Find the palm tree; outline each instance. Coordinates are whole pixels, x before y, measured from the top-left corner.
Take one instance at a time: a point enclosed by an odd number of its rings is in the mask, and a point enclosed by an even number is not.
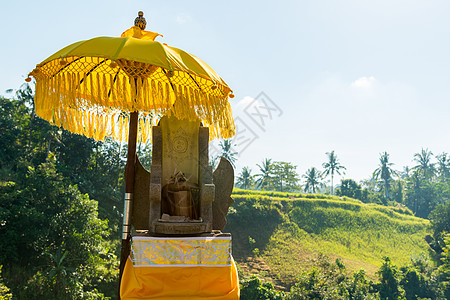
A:
[[[267,158],[262,162],[262,164],[261,165],[257,164],[257,166],[259,169],[260,173],[255,175],[255,177],[257,177],[256,183],[257,187],[262,189],[263,190],[264,190],[266,186],[270,184],[272,165],[272,160]]]
[[[386,200],[388,196],[388,194],[389,183],[392,179],[393,175],[397,176],[397,173],[390,167],[394,164],[389,162],[389,154],[386,152],[384,152],[380,154],[380,162],[379,166],[373,173],[373,177],[377,180],[381,179],[383,181],[384,185],[384,196]]]
[[[431,179],[435,174],[436,173],[435,164],[430,162],[433,155],[433,153],[427,149],[422,149],[420,153],[416,153],[414,156],[414,161],[418,163],[414,168],[415,169],[419,170],[423,176],[427,179]]]
[[[403,170],[404,171],[400,172],[400,175],[401,179],[405,180],[409,178],[410,176],[411,170],[408,166],[404,166],[403,169]]]
[[[227,140],[222,140],[219,144],[220,149],[221,147],[221,153],[219,156],[226,158],[233,166],[234,168],[235,166],[235,162],[237,159],[236,154],[237,156],[237,152],[233,152],[234,148],[233,150],[232,140],[230,139],[225,139]]]
[[[448,157],[447,156],[448,154],[444,152],[441,154],[436,156],[436,157],[438,161],[439,174],[442,180],[443,181],[445,181],[448,177],[449,179],[450,171],[450,162]]]
[[[321,186],[324,185],[320,182],[321,178],[321,174],[315,167],[311,167],[313,168],[308,169],[303,177],[304,179],[305,177],[305,191],[310,191],[308,192],[316,193],[317,189]]]
[[[346,170],[346,168],[340,164],[340,163],[335,154],[333,149],[333,151],[325,153],[328,157],[328,162],[324,163],[323,164],[324,172],[323,170],[322,176],[324,175],[326,176],[331,175],[331,193],[333,196],[333,183],[334,173],[341,175],[341,171],[339,170]]]
[[[237,183],[241,188],[246,189],[247,189],[253,185],[254,179],[252,175],[251,174],[251,169],[247,168],[249,167],[244,167],[239,175],[237,179]]]

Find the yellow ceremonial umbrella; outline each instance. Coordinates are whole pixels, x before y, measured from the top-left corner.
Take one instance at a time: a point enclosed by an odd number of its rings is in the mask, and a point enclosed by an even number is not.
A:
[[[134,24],[136,25],[123,33],[121,37],[99,37],[74,43],[62,49],[40,63],[29,75],[36,79],[35,106],[36,114],[51,123],[75,133],[99,140],[103,140],[109,136],[122,141],[128,140],[128,156],[126,169],[124,225],[122,240],[122,249],[128,249],[129,243],[131,202],[134,185],[134,170],[136,155],[136,140],[147,141],[150,134],[151,125],[156,123],[162,115],[171,115],[180,119],[199,120],[210,129],[211,138],[231,138],[235,131],[231,108],[228,99],[234,97],[231,90],[218,74],[204,62],[195,56],[154,40],[159,34],[145,30],[146,22],[141,11]],[[126,251],[121,254],[121,271],[127,256]]]
[[[130,112],[139,111],[139,138],[146,142],[150,132],[150,121],[157,122],[158,116],[170,113],[181,119],[200,119],[204,125],[209,127],[211,137],[229,138],[234,135],[234,124],[228,97],[233,97],[230,89],[218,74],[204,62],[195,56],[154,40],[159,34],[143,30],[137,25],[123,33],[121,37],[99,37],[75,43],[60,50],[42,62],[29,74],[36,79],[35,107],[37,115],[53,124],[60,126],[70,131],[100,140],[108,136],[124,141],[127,137],[127,120]]]

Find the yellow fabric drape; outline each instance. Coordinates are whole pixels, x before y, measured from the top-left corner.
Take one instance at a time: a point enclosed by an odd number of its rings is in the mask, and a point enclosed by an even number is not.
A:
[[[231,255],[231,237],[176,237],[172,238],[156,237],[133,237],[132,241],[131,254],[126,264],[122,278],[120,290],[122,300],[152,299],[203,300],[207,299],[222,300],[239,300],[239,282],[235,263]]]
[[[130,259],[127,260],[122,278],[120,291],[122,300],[140,300],[144,299],[165,300],[239,300],[239,282],[235,263],[232,261],[232,266],[210,267],[134,267]]]
[[[161,36],[163,35],[154,32],[142,30],[138,26],[134,26],[122,33],[121,37],[133,37],[138,38],[144,40],[150,40],[154,41],[156,37]]]

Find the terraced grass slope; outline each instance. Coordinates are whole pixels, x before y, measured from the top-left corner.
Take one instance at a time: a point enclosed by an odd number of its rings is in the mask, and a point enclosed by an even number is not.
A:
[[[397,265],[409,264],[411,256],[426,252],[428,247],[423,238],[431,232],[429,221],[415,217],[409,209],[400,207],[389,207],[372,204],[366,204],[352,198],[323,195],[252,191],[235,189],[232,196],[235,202],[231,207],[225,232],[231,232],[233,236],[233,256],[244,267],[248,266],[248,257],[257,255],[259,262],[265,265],[271,277],[275,277],[285,286],[291,285],[295,279],[310,263],[310,258],[314,258],[317,253],[321,252],[333,258],[341,257],[349,270],[365,269],[369,276],[373,276],[381,264],[382,257],[387,256]]]

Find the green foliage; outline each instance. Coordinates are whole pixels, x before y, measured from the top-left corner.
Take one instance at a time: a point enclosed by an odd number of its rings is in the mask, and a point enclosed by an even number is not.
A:
[[[449,158],[447,153],[444,152],[436,156],[437,160],[437,170],[439,174],[440,181],[445,182],[448,177],[449,179],[450,175],[450,158]]]
[[[425,275],[421,273],[416,269],[412,267],[401,267],[402,277],[399,283],[405,292],[405,298],[408,300],[423,298],[437,299],[436,293],[433,289],[433,283]]]
[[[298,183],[299,179],[296,170],[296,166],[292,165],[291,163],[279,161],[272,162],[271,171],[271,183],[274,189],[281,192],[285,191],[289,192],[290,191],[295,191],[300,189]]]
[[[345,179],[341,181],[341,185],[340,186],[336,191],[336,195],[341,196],[346,196],[351,198],[358,199],[362,200],[362,191],[361,186],[351,179]]]
[[[294,283],[299,271],[308,267],[307,258],[318,252],[340,257],[349,263],[351,270],[365,269],[373,276],[383,256],[387,254],[398,264],[407,264],[412,253],[425,253],[428,247],[423,238],[431,229],[428,221],[414,217],[411,211],[404,207],[389,207],[371,203],[366,204],[352,198],[327,195],[253,191],[234,189],[233,195],[235,212],[229,214],[226,230],[233,234],[233,254],[238,261],[252,255],[249,240],[249,236],[255,240],[255,247],[259,249],[259,255],[284,284],[288,286]]]
[[[285,298],[289,300],[306,299],[375,299],[374,295],[370,295],[372,282],[367,279],[363,270],[358,271],[353,273],[351,277],[347,276],[345,266],[339,258],[333,263],[330,262],[328,257],[320,253],[313,261],[313,267],[309,270],[302,273],[298,279],[297,283],[291,288],[290,292]]]
[[[21,299],[101,299],[104,293],[111,295],[116,293],[117,270],[116,245],[110,238],[112,232],[107,221],[99,218],[97,201],[93,200],[90,196],[114,198],[113,187],[117,190],[117,176],[112,184],[107,184],[112,178],[105,179],[112,171],[108,166],[116,167],[107,160],[102,145],[85,138],[67,133],[38,118],[34,115],[31,88],[18,91],[17,100],[11,100],[0,97],[0,122],[5,129],[0,132],[0,143],[4,143],[0,156],[0,241],[0,264],[4,264],[4,277],[15,296]],[[120,215],[116,209],[116,219]],[[112,220],[115,214],[110,214]]]
[[[426,256],[420,255],[411,259],[412,264],[398,269],[388,257],[384,257],[381,265],[377,272],[378,282],[373,282],[363,269],[351,272],[348,271],[346,266],[341,258],[337,258],[333,263],[327,255],[319,253],[311,261],[311,266],[299,272],[289,292],[276,292],[272,284],[265,282],[254,274],[250,278],[244,273],[240,273],[241,283],[241,299],[280,299],[293,300],[302,299],[306,300],[313,299],[328,299],[332,300],[339,299],[345,300],[350,299],[403,299],[407,300],[430,299],[440,300],[449,299],[447,294],[448,281],[439,282],[439,277],[443,274],[435,270]]]
[[[314,167],[313,167],[309,169],[308,169],[303,177],[305,180],[305,191],[308,191],[312,193],[316,193],[321,186],[323,186],[323,184],[321,181],[321,175],[319,171]]]
[[[10,289],[3,283],[3,278],[1,275],[2,267],[0,264],[0,300],[12,300],[12,293],[10,293]]]
[[[405,197],[405,203],[418,217],[428,218],[431,211],[435,209],[439,204],[444,203],[450,199],[450,186],[448,181],[444,183],[440,182],[432,182],[421,176],[419,172],[413,172],[415,173],[406,180],[407,187]]]
[[[406,182],[403,180],[395,180],[392,184],[392,189],[391,198],[394,203],[404,203],[405,194],[406,186]]]
[[[270,199],[271,196],[274,200],[276,198],[280,200],[286,200],[290,199],[293,200],[298,198],[311,199],[335,199],[339,201],[340,197],[328,195],[313,194],[295,193],[290,192],[268,191],[264,191],[246,190],[234,188],[233,191],[233,195],[246,196],[257,198],[265,198]]]
[[[256,186],[264,191],[270,184],[271,175],[272,161],[271,159],[266,158],[262,163],[261,165],[257,164],[257,166],[259,169],[260,173],[259,173],[255,175],[256,179]]]
[[[30,167],[22,184],[14,186],[15,190],[1,190],[2,207],[6,212],[4,216],[5,225],[0,228],[2,235],[10,238],[2,240],[1,248],[6,250],[1,253],[0,260],[6,267],[19,266],[25,268],[32,266],[41,266],[38,273],[33,276],[34,270],[30,269],[24,272],[23,276],[31,276],[31,281],[38,280],[36,286],[45,286],[49,289],[25,289],[14,294],[25,296],[38,295],[42,292],[42,297],[49,299],[63,299],[70,298],[80,282],[82,290],[89,289],[93,278],[103,273],[101,266],[116,258],[113,253],[105,253],[106,239],[109,233],[108,223],[99,219],[97,212],[97,202],[89,199],[88,195],[81,195],[76,187],[67,185],[62,178],[56,171],[54,157],[50,156],[48,161],[35,167]],[[12,287],[16,290],[24,281],[13,283]],[[53,294],[46,293],[53,290]],[[110,277],[114,277],[114,271]]]
[[[221,153],[218,157],[222,157],[226,158],[235,168],[235,163],[237,159],[237,152],[234,152],[233,150],[232,140],[230,139],[225,139],[227,140],[223,140],[219,143],[220,151],[221,149]],[[217,160],[219,158],[216,158],[216,159]]]
[[[394,176],[398,175],[397,174],[392,168],[393,163],[389,162],[389,155],[387,152],[383,152],[380,156],[379,160],[380,160],[379,166],[373,173],[373,177],[377,180],[381,180],[383,181],[384,191],[384,200],[385,200],[384,204],[388,203],[387,202],[387,198],[389,197],[389,186]]]
[[[265,282],[256,276],[252,276],[251,278],[242,280],[240,283],[240,300],[280,300],[284,299],[284,293],[275,290],[273,284],[269,282]]]
[[[239,175],[238,174],[237,180],[236,182],[238,186],[244,189],[248,189],[253,187],[254,182],[254,178],[251,174],[251,169],[247,168],[249,167],[244,167]]]
[[[248,201],[240,201],[236,199],[233,206],[235,212],[227,215],[228,222],[225,230],[229,231],[233,233],[233,255],[240,257],[246,257],[257,247],[259,250],[263,249],[269,240],[273,232],[282,221],[282,216],[277,206],[269,201],[261,201],[256,199],[252,199]]]
[[[446,235],[450,232],[450,200],[444,204],[440,204],[430,213],[430,217],[433,231],[433,236],[427,236],[427,241],[429,244],[437,261],[439,265],[441,262],[441,254],[443,253],[446,246],[445,239]]]
[[[334,187],[333,182],[334,175],[335,173],[339,175],[341,175],[341,170],[343,171],[342,172],[347,169],[345,167],[341,165],[339,161],[333,150],[333,151],[329,152],[326,153],[328,160],[327,162],[323,163],[324,172],[321,174],[327,176],[331,175],[331,194],[335,194],[333,192]]]
[[[444,244],[445,245],[442,250],[441,263],[437,271],[437,275],[439,280],[439,282],[441,282],[444,295],[445,295],[446,299],[450,299],[450,234],[445,235]]]
[[[392,300],[401,299],[404,292],[400,285],[399,272],[395,265],[392,265],[391,260],[387,257],[382,258],[384,261],[380,269],[377,273],[380,281],[377,285],[377,289],[379,293],[381,299]]]
[[[435,163],[432,163],[431,161],[433,154],[432,152],[427,149],[422,149],[420,153],[416,153],[414,156],[414,161],[418,164],[414,167],[415,171],[416,169],[420,175],[427,179],[432,179],[436,172]]]

